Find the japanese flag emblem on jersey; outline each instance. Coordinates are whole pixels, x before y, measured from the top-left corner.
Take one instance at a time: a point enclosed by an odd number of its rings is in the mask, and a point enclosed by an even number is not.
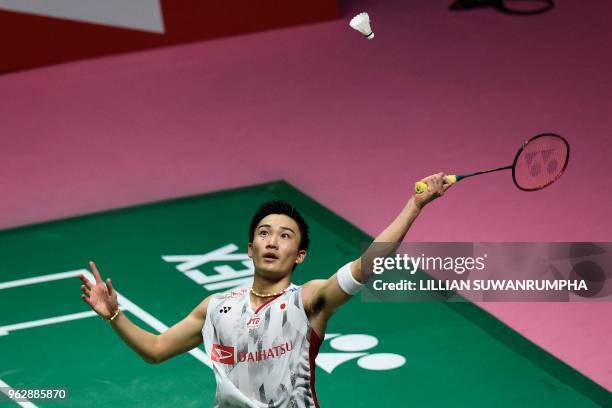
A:
[[[277,310],[282,312],[287,310],[287,303],[283,301],[284,302],[279,302],[276,306],[276,308]]]

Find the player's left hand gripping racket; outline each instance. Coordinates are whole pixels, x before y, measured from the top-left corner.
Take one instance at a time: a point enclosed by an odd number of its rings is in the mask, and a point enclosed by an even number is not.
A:
[[[546,187],[555,182],[564,172],[568,164],[570,148],[568,143],[562,136],[551,133],[543,133],[533,137],[523,144],[516,155],[512,165],[461,175],[445,175],[446,182],[451,184],[469,177],[504,170],[512,170],[513,181],[518,188],[524,191],[535,191]],[[415,193],[420,194],[426,191],[428,187],[425,181],[415,182]]]

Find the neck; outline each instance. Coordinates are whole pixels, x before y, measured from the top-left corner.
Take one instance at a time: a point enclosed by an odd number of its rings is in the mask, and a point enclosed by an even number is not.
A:
[[[279,279],[273,279],[259,275],[256,272],[253,282],[252,289],[259,294],[265,295],[280,292],[286,289],[290,286],[290,274],[287,275]],[[264,298],[256,296],[252,293],[249,294],[253,305],[257,307],[273,298],[271,297]]]

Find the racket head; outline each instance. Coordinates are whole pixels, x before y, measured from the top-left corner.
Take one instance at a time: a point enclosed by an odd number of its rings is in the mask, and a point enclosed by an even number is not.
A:
[[[552,133],[543,133],[535,136],[524,143],[517,153],[514,160],[512,168],[512,175],[515,185],[520,189],[524,191],[536,191],[544,188],[550,185],[560,178],[566,169],[569,159],[570,148],[568,142],[562,136]]]

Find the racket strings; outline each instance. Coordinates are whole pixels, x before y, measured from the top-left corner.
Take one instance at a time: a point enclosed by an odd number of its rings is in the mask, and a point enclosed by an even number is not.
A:
[[[569,155],[567,143],[561,138],[555,135],[546,135],[530,141],[522,150],[516,159],[514,171],[514,176],[516,184],[522,189],[527,190],[535,190],[543,188],[549,185],[558,179],[565,169]]]

